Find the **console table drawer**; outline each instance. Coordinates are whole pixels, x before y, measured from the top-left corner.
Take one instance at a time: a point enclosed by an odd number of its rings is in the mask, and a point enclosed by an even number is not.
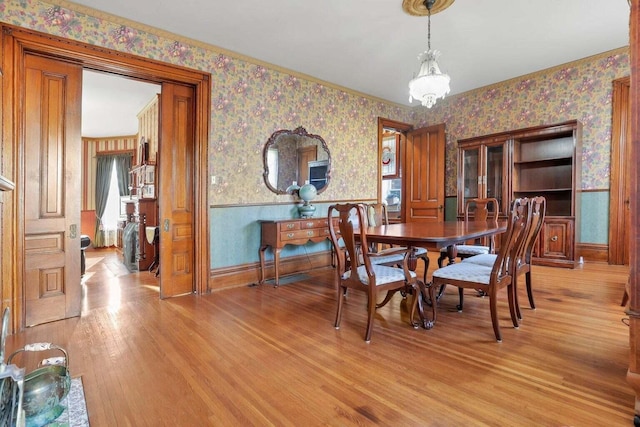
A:
[[[291,222],[275,223],[281,232],[289,231],[298,230],[301,228],[301,224],[298,220],[297,222]]]
[[[300,227],[303,229],[311,229],[327,227],[328,229],[328,223],[327,219],[308,219],[300,222]]]
[[[280,233],[280,240],[283,242],[287,242],[292,240],[307,239],[316,237],[321,236],[325,236],[325,233],[322,233],[322,230],[316,229],[305,229],[307,230],[289,231]]]

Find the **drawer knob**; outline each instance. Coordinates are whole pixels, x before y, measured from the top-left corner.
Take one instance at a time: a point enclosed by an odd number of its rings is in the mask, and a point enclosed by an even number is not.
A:
[[[313,227],[314,225],[314,223],[312,222],[308,222],[306,223],[307,227]]]
[[[310,238],[311,237],[314,235],[314,232],[312,231],[308,231],[307,234]]]
[[[295,225],[291,223],[289,223],[288,225],[287,223],[287,228],[290,229],[294,228]]]
[[[296,235],[293,233],[288,233],[287,236],[288,238],[292,238]]]

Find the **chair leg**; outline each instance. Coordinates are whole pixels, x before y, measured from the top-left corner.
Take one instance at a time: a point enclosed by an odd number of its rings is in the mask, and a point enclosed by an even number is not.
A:
[[[441,252],[439,257],[437,261],[438,263],[439,268],[442,268],[443,266],[443,261],[446,259],[448,259],[448,256],[446,252]]]
[[[459,297],[459,305],[457,305],[457,309],[459,313],[460,312],[463,310],[464,289],[464,288],[459,287],[458,289]]]
[[[422,303],[423,296],[423,292],[426,292],[424,284],[421,281],[417,280],[417,282],[411,286],[411,292],[413,296],[410,313],[409,321],[412,326],[416,329],[419,327],[419,323],[414,322],[416,308],[419,306],[419,312],[421,320],[425,325],[426,323],[424,317],[424,311]]]
[[[340,286],[338,287],[337,296],[338,301],[336,315],[334,326],[337,329],[341,328],[340,327],[341,317],[343,304],[344,294],[346,294],[347,287],[342,287],[342,290]]]
[[[490,308],[493,328],[494,332],[497,342],[502,342],[501,332],[498,320],[497,309],[497,303],[496,292],[492,290],[490,298]]]
[[[423,284],[424,282],[424,284],[428,283],[427,278],[428,269],[429,265],[429,259],[427,255],[425,253],[425,255],[421,257],[424,263]]]
[[[531,273],[530,271],[525,274],[525,276],[527,293],[531,309],[536,309],[535,305],[532,290],[532,284]]]
[[[512,300],[515,307],[516,315],[518,320],[522,320],[522,316],[519,303],[518,290],[517,283],[518,275],[516,275],[513,279],[513,285],[512,283],[513,289],[513,295],[511,300],[510,298],[510,304]],[[511,305],[510,305],[510,309],[511,309]]]
[[[436,296],[435,287],[432,283],[428,285],[429,297],[432,302],[432,319],[430,322],[426,320],[425,328],[430,329],[435,324],[437,315],[437,301]]]
[[[365,335],[365,342],[368,343],[371,341],[371,337],[376,303],[375,298],[369,295],[367,304],[368,316],[367,325]]]
[[[519,313],[519,310],[516,293],[517,289],[514,282],[511,285],[507,286],[508,299],[511,318],[514,328],[519,328],[520,320],[522,319]]]

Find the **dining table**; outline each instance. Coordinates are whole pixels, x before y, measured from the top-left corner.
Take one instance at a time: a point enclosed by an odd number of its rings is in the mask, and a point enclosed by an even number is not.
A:
[[[469,240],[473,240],[478,238],[487,237],[505,232],[507,227],[507,220],[487,221],[455,221],[396,223],[385,225],[366,227],[367,240],[371,242],[405,246],[446,248],[449,263],[454,263],[457,256],[457,245]],[[409,267],[415,269],[415,258],[414,264]]]
[[[454,263],[457,255],[457,245],[469,240],[500,234],[505,232],[507,228],[507,220],[473,221],[456,221],[424,222],[396,223],[377,226],[370,226],[365,229],[366,238],[368,242],[405,246],[416,248],[425,247],[446,248],[449,263]],[[418,310],[424,329],[430,329],[435,323],[437,302],[432,301],[432,320],[426,318],[421,298],[418,298]],[[408,267],[414,271],[417,265],[417,260],[413,252],[409,252]],[[425,287],[421,287],[424,298],[428,299]],[[429,283],[424,286],[431,286]]]

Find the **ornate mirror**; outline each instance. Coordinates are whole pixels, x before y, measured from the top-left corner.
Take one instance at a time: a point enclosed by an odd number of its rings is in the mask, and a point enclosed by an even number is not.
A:
[[[294,130],[278,130],[271,135],[264,147],[263,153],[264,171],[263,175],[265,183],[270,190],[278,194],[287,194],[287,188],[295,183],[300,186],[308,182],[316,187],[318,193],[324,191],[329,184],[331,165],[331,159],[329,150],[323,138],[317,135],[309,134],[303,127],[299,127]]]

